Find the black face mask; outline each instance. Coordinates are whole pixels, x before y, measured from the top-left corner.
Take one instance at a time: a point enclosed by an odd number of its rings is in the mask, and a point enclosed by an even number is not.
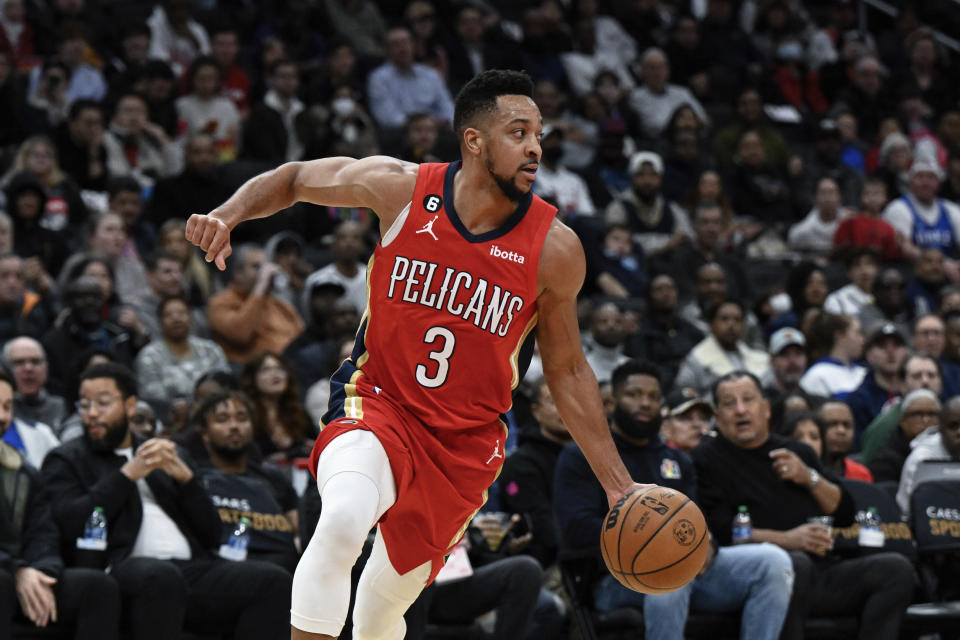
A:
[[[542,151],[542,160],[551,164],[557,164],[562,156],[563,154],[563,147],[553,147],[551,148],[544,148]]]
[[[655,437],[659,433],[662,421],[662,417],[658,414],[650,420],[646,421],[638,420],[628,411],[617,405],[614,410],[613,415],[613,419],[618,428],[627,436],[632,439],[639,440],[649,440]]]

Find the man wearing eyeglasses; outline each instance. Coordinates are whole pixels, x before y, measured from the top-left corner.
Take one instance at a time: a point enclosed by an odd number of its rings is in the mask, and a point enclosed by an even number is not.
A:
[[[908,519],[910,512],[910,499],[915,487],[916,473],[921,463],[927,460],[949,460],[960,464],[960,397],[954,397],[946,402],[941,413],[938,426],[926,428],[916,439],[911,451],[904,464],[896,499],[902,513]]]
[[[937,426],[940,416],[941,404],[935,392],[925,389],[918,389],[907,394],[901,402],[899,424],[892,432],[884,443],[867,465],[874,477],[875,482],[893,481],[898,483],[905,462],[911,450],[913,440],[928,428]]]
[[[101,507],[107,520],[108,540],[104,561],[120,587],[128,635],[132,640],[167,640],[178,637],[184,628],[194,632],[224,634],[236,640],[249,640],[284,637],[288,632],[291,574],[276,566],[255,561],[231,562],[217,558],[212,551],[220,542],[220,518],[188,460],[172,441],[156,438],[145,440],[130,431],[129,420],[136,410],[136,380],[126,367],[112,363],[92,366],[81,374],[77,407],[83,423],[83,435],[50,452],[42,470],[53,500],[53,515],[65,541],[83,537],[84,523],[96,507]]]

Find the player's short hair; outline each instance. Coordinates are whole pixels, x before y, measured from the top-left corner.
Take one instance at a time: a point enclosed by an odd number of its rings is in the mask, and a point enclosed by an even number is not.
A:
[[[519,71],[494,69],[485,71],[477,75],[462,88],[456,97],[453,124],[456,133],[459,138],[478,115],[492,112],[496,106],[497,97],[505,95],[522,95],[533,98],[533,81],[527,73]]]
[[[137,380],[132,371],[127,367],[121,364],[113,362],[90,366],[80,374],[80,382],[95,379],[112,379],[120,392],[123,400],[137,395]]]
[[[630,376],[637,375],[644,375],[654,378],[660,386],[662,391],[663,382],[662,379],[662,374],[658,366],[650,361],[631,359],[618,366],[613,372],[611,378],[611,383],[614,393],[625,383]]]

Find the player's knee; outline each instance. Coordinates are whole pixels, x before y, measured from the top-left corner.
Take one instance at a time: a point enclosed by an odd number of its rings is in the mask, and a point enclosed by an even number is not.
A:
[[[406,625],[402,613],[398,616],[386,615],[386,612],[370,612],[372,615],[354,616],[354,633],[353,640],[403,640],[406,634]]]
[[[352,566],[361,552],[372,524],[368,519],[359,514],[341,509],[328,511],[325,509],[321,514],[313,537],[325,552],[342,558],[344,562]]]

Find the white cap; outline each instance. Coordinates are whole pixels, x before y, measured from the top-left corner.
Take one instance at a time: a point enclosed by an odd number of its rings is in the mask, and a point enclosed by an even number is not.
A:
[[[938,180],[942,180],[944,176],[943,171],[939,164],[935,161],[932,161],[928,159],[917,159],[912,164],[907,175],[911,178],[920,173],[925,172],[929,172],[934,174]]]
[[[648,151],[639,151],[632,155],[629,164],[629,171],[630,175],[637,173],[641,170],[644,164],[650,164],[657,174],[663,175],[663,162],[660,155],[654,152]]]
[[[792,327],[784,327],[775,332],[770,338],[769,347],[769,351],[770,355],[777,355],[788,346],[792,345],[796,345],[802,348],[805,347],[805,337],[803,333],[797,329]]]

